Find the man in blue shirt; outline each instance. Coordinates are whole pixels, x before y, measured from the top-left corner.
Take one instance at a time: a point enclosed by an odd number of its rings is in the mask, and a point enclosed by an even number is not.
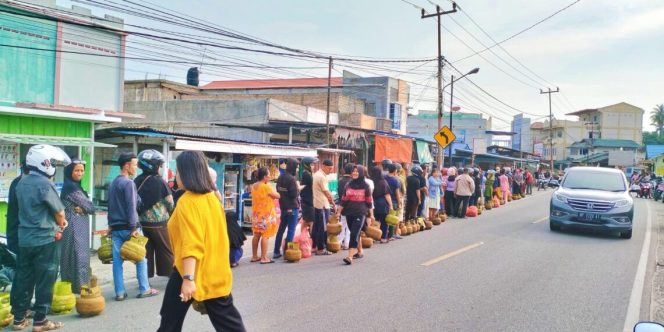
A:
[[[128,241],[132,237],[136,237],[142,235],[138,221],[137,207],[139,203],[139,198],[135,183],[130,178],[136,174],[138,165],[138,160],[136,155],[132,153],[123,153],[119,156],[118,163],[121,169],[120,173],[109,186],[108,203],[108,224],[111,231],[113,259],[113,278],[116,297],[115,301],[122,301],[128,297],[124,287],[123,272],[123,260],[120,254],[120,250],[124,242]],[[157,289],[150,288],[148,280],[147,265],[147,258],[142,258],[144,259],[136,263],[138,284],[140,292],[137,297],[141,298],[154,296],[158,294]]]

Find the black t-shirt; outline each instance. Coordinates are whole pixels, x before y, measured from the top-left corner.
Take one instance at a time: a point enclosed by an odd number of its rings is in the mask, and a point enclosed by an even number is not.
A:
[[[302,190],[300,194],[301,200],[301,204],[309,206],[313,206],[313,178],[311,173],[305,170],[302,174],[302,181],[301,185],[306,186]]]
[[[406,192],[407,200],[412,201],[416,201],[417,199],[417,191],[421,188],[421,184],[420,179],[417,175],[411,175],[407,177],[406,182],[406,188],[407,186]]]

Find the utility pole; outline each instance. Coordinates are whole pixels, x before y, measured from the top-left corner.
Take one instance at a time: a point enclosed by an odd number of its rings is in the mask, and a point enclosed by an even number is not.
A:
[[[438,59],[438,131],[442,126],[443,102],[443,76],[442,72],[444,59],[442,55],[441,22],[441,16],[444,15],[453,13],[457,11],[457,5],[453,1],[453,10],[449,11],[441,11],[440,6],[436,6],[436,13],[430,14],[426,14],[425,10],[422,8],[421,17],[423,19],[433,17],[437,17],[437,33],[438,39],[437,43]],[[443,167],[443,149],[438,145],[437,161],[438,167]]]
[[[548,91],[542,91],[540,88],[540,94],[548,94],[549,104],[549,130],[550,160],[550,164],[552,175],[553,173],[554,166],[553,163],[553,142],[552,121],[552,109],[551,94],[553,93],[557,93],[560,91],[558,86],[555,91],[548,87]]]
[[[328,76],[327,94],[326,117],[326,143],[327,147],[330,147],[330,113],[331,91],[331,79],[333,63],[333,59],[330,55],[329,59]]]

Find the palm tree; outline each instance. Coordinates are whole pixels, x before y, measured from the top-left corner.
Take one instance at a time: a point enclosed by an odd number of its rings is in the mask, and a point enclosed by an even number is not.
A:
[[[664,131],[664,104],[660,104],[653,108],[653,111],[650,116],[651,124],[657,128],[658,135],[661,136],[663,131]]]

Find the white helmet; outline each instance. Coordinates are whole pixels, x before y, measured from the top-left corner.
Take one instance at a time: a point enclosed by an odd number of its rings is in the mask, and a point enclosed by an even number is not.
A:
[[[26,165],[39,171],[45,175],[52,177],[55,173],[57,165],[66,166],[70,164],[71,160],[67,154],[60,148],[44,144],[40,144],[31,147],[28,152],[26,158]]]

